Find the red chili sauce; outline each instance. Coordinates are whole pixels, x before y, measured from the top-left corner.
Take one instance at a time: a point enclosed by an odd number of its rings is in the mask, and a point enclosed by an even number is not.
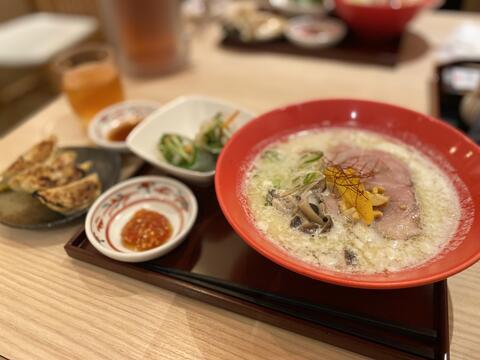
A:
[[[170,237],[172,233],[172,226],[168,219],[163,215],[157,212],[145,209],[141,209],[135,213],[131,219],[124,226],[121,233],[122,242],[127,247],[139,251],[145,251],[159,246],[166,242]]]

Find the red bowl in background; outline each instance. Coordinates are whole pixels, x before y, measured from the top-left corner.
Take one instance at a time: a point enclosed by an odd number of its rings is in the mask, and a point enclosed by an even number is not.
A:
[[[335,11],[339,17],[343,19],[352,30],[359,36],[366,39],[390,39],[401,35],[410,21],[424,8],[433,6],[434,0],[419,0],[410,5],[395,7],[388,5],[362,5],[350,3],[350,0],[335,0]]]
[[[480,148],[459,131],[439,120],[404,108],[376,102],[356,100],[317,100],[280,108],[262,115],[251,121],[235,133],[222,151],[217,163],[215,182],[216,192],[222,211],[233,228],[250,246],[269,259],[286,268],[311,278],[343,286],[378,289],[387,289],[419,286],[444,279],[468,267],[480,259],[480,201]],[[328,128],[331,127],[345,127],[368,130],[388,135],[413,146],[423,145],[425,155],[450,174],[455,173],[461,179],[465,186],[455,185],[462,207],[462,218],[456,234],[451,239],[448,248],[429,261],[416,267],[389,273],[365,274],[343,273],[312,265],[294,257],[268,239],[253,223],[242,188],[246,173],[252,160],[267,145],[285,136],[302,130]]]

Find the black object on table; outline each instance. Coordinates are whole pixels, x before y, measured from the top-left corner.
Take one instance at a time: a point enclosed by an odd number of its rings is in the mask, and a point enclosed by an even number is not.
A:
[[[474,69],[480,73],[480,61],[464,60],[459,60],[441,65],[436,68],[436,76],[434,90],[435,107],[434,111],[434,115],[460,130],[464,132],[478,144],[480,144],[480,122],[470,126],[464,122],[460,114],[460,106],[463,96],[468,92],[455,85],[454,77],[455,73],[467,69]]]

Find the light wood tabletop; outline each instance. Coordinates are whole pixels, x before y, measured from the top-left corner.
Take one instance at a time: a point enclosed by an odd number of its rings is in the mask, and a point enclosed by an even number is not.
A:
[[[117,359],[362,359],[362,356],[253,320],[69,258],[63,249],[64,245],[81,225],[48,231],[23,231],[0,226],[0,354],[10,359]],[[218,47],[219,31],[211,26],[195,32],[192,44],[191,65],[184,71],[161,78],[125,81],[129,99],[152,99],[165,102],[184,94],[202,94],[222,98],[259,112],[300,100],[315,98],[350,97],[384,101],[428,113],[430,109],[430,83],[433,73],[433,50],[455,26],[468,19],[480,21],[480,16],[429,12],[421,15],[410,28],[416,35],[405,51],[405,61],[394,68],[261,53],[251,54],[224,50]],[[480,263],[448,280],[450,292],[451,348],[452,359],[480,359]],[[50,133],[58,134],[62,145],[88,144],[86,135],[64,98],[59,98],[0,141],[0,168],[4,168],[23,151]],[[423,52],[415,49],[415,45],[426,46]]]

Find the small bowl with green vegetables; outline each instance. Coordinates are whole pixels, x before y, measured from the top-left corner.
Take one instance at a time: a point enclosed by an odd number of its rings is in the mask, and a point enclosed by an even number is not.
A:
[[[254,117],[252,113],[235,105],[211,98],[200,96],[182,96],[170,102],[151,114],[131,132],[127,139],[127,146],[133,153],[168,173],[191,183],[206,185],[212,183],[215,172],[216,161],[220,152],[234,131],[241,127]]]

